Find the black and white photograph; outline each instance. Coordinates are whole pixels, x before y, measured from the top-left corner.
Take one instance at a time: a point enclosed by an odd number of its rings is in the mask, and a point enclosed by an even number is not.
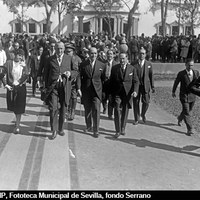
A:
[[[176,192],[180,195],[187,197],[186,191],[191,192],[189,197],[196,191],[200,191],[200,37],[200,0],[0,0],[0,155],[0,199],[42,198],[51,198],[64,199],[70,198],[97,199],[133,199],[137,198],[152,199],[157,196],[173,198],[174,194],[169,192]]]

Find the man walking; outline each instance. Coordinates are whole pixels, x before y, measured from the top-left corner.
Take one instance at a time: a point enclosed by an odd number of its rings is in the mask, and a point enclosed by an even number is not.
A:
[[[150,101],[150,89],[152,89],[152,92],[155,92],[154,85],[153,70],[151,62],[150,62],[145,59],[146,57],[146,50],[143,48],[141,48],[139,52],[139,60],[135,63],[133,63],[134,68],[135,67],[139,81],[139,89],[137,97],[133,98],[134,117],[135,119],[134,125],[136,125],[140,122],[139,121],[140,116],[142,117],[143,123],[146,123],[146,113],[148,109]],[[142,103],[142,106],[141,115],[140,114],[140,99]]]
[[[103,93],[102,100],[103,110],[103,114],[107,113],[106,112],[107,109],[108,111],[108,118],[111,119],[112,119],[113,111],[113,106],[112,108],[111,103],[110,86],[110,76],[113,65],[114,66],[118,64],[114,59],[114,54],[113,50],[109,49],[107,52],[107,59],[105,65],[105,80],[103,84]]]
[[[119,58],[121,63],[114,66],[113,67],[111,72],[110,81],[110,88],[113,102],[112,104],[114,107],[114,120],[116,135],[115,133],[115,138],[117,138],[121,135],[125,135],[125,129],[127,121],[129,109],[131,108],[132,102],[132,96],[136,98],[138,91],[139,81],[136,72],[136,70],[132,65],[128,64],[128,57],[127,53],[120,53]]]
[[[82,102],[84,106],[85,112],[85,116],[86,128],[85,132],[92,131],[92,122],[93,124],[93,134],[96,139],[99,135],[100,112],[100,109],[102,97],[102,86],[104,79],[104,70],[105,64],[97,60],[97,50],[95,47],[91,47],[90,50],[90,58],[84,62],[80,64],[80,74],[78,84],[78,88],[81,88],[82,98]]]
[[[71,91],[71,79],[73,79],[75,75],[76,76],[78,72],[77,71],[72,69],[72,60],[71,56],[64,54],[65,47],[64,43],[60,42],[59,41],[56,45],[56,54],[55,54],[48,59],[47,63],[48,75],[48,79],[46,97],[48,103],[50,114],[50,120],[51,128],[53,133],[51,139],[55,139],[57,135],[57,130],[59,135],[63,136],[65,135],[64,130],[64,126],[63,128],[65,118],[66,108],[69,104],[69,102]],[[59,121],[58,118],[58,113],[59,115]]]
[[[180,91],[179,96],[182,106],[182,111],[178,117],[178,125],[180,126],[182,121],[183,119],[185,123],[187,128],[187,133],[185,134],[189,136],[194,133],[194,131],[192,125],[191,116],[191,112],[194,106],[196,98],[195,94],[191,93],[191,92],[189,89],[190,84],[199,77],[199,73],[198,71],[193,69],[194,64],[194,60],[190,58],[191,59],[187,59],[185,64],[186,68],[186,69],[181,71],[178,73],[173,85],[172,93],[172,97],[176,98],[176,94],[175,94],[177,87],[179,84],[180,82]]]

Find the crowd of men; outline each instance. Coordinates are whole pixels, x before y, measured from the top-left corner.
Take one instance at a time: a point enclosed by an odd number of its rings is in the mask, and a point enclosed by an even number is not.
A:
[[[19,49],[23,49],[26,63],[29,69],[30,81],[32,84],[32,94],[34,98],[37,86],[41,89],[41,99],[48,105],[52,135],[51,139],[54,139],[58,134],[64,136],[64,123],[66,116],[68,120],[73,120],[75,116],[75,110],[78,96],[81,96],[81,102],[84,106],[86,127],[85,132],[93,131],[94,137],[98,137],[99,133],[100,114],[101,102],[103,106],[103,114],[108,113],[108,118],[114,120],[116,134],[115,134],[116,139],[121,135],[125,135],[125,129],[129,110],[133,104],[134,120],[134,125],[138,125],[141,119],[143,123],[146,123],[146,113],[148,109],[150,100],[150,91],[155,92],[153,74],[153,69],[151,61],[161,60],[163,62],[182,62],[186,61],[188,57],[193,58],[195,62],[200,62],[199,50],[200,46],[200,38],[180,36],[176,37],[160,37],[155,34],[152,38],[146,37],[143,34],[139,37],[134,36],[128,41],[125,34],[118,35],[114,38],[109,38],[106,34],[90,35],[71,35],[68,37],[62,35],[50,34],[46,34],[32,37],[25,33],[19,35],[7,34],[1,35],[0,50],[0,62],[3,57],[5,58],[0,65],[4,65],[7,60],[12,60]],[[184,117],[178,118],[179,124]],[[141,112],[140,110],[140,102],[142,102]]]

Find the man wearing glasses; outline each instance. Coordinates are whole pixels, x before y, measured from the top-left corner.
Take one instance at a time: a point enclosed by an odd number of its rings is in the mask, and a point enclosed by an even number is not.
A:
[[[153,94],[155,92],[154,85],[153,70],[151,62],[150,62],[145,59],[146,57],[146,49],[145,49],[142,47],[139,51],[139,58],[136,62],[132,64],[136,69],[138,78],[139,78],[139,89],[137,97],[133,98],[134,117],[135,119],[134,125],[136,125],[139,123],[140,115],[142,118],[142,120],[145,125],[146,121],[146,113],[148,109],[150,100],[150,91],[151,89]],[[140,113],[140,111],[140,99],[142,103],[142,108]]]

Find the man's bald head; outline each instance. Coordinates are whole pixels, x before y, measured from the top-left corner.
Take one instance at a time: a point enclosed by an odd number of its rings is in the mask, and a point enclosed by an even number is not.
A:
[[[92,61],[96,60],[97,56],[97,48],[93,47],[91,47],[90,50],[90,57],[91,61]]]
[[[65,48],[65,46],[63,42],[60,42],[56,43],[56,53],[59,57],[64,54]]]

